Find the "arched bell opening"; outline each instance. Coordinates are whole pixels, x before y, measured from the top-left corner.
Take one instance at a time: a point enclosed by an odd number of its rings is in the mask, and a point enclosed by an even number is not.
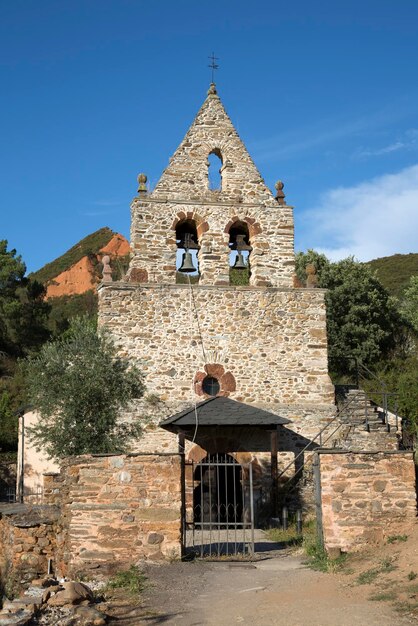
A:
[[[197,229],[195,221],[191,219],[183,219],[176,226],[176,242],[177,246],[176,259],[176,283],[183,283],[187,282],[187,274],[193,283],[199,282],[199,265],[198,254],[200,247],[198,241]]]
[[[222,190],[222,171],[223,159],[220,150],[216,148],[209,153],[207,162],[208,168],[208,188],[211,190]]]
[[[234,527],[238,524],[242,523],[243,513],[242,466],[229,454],[223,453],[207,454],[196,466],[193,475],[193,516],[195,524],[203,528]]]
[[[230,284],[235,285],[248,285],[251,273],[250,268],[250,255],[252,250],[249,233],[248,224],[242,221],[237,221],[232,224],[229,230],[229,244],[230,252],[229,256],[230,274]]]

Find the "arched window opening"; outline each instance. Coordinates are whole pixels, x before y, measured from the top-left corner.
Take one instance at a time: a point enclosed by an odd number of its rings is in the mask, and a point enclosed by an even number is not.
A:
[[[248,226],[245,222],[237,221],[231,227],[229,231],[229,243],[230,253],[229,257],[230,271],[230,285],[248,285],[250,276],[250,254],[252,249],[250,243]]]
[[[222,161],[222,157],[221,153],[219,149],[215,149],[209,154],[208,159],[208,183],[209,189],[214,190],[222,190],[222,177],[221,173]]]
[[[197,283],[199,279],[198,252],[199,248],[196,224],[194,220],[188,219],[179,222],[176,226],[176,241],[177,245],[176,262],[176,283],[186,283],[188,280],[186,275],[189,275],[192,282]]]

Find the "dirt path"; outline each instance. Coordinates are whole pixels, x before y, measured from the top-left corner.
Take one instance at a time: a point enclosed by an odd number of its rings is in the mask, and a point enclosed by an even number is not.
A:
[[[344,577],[312,571],[302,564],[302,558],[282,553],[274,557],[254,563],[203,562],[175,563],[163,566],[148,566],[146,571],[149,581],[141,611],[132,611],[113,622],[120,625],[165,624],[184,626],[225,626],[235,624],[269,626],[401,626],[418,623],[411,617],[402,617],[392,609],[389,604],[381,602],[371,602],[368,598],[370,591],[363,586],[354,586]]]

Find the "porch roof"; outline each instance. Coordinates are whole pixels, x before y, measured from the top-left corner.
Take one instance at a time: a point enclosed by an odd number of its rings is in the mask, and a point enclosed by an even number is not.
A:
[[[270,427],[292,423],[289,419],[280,416],[265,410],[227,398],[218,396],[204,401],[196,405],[199,426],[247,426]],[[178,430],[196,425],[195,407],[192,406],[160,422],[161,427],[172,432],[178,432]]]

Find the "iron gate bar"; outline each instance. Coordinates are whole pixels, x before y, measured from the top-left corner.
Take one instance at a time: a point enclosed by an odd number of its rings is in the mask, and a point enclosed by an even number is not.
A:
[[[196,464],[192,462],[187,463],[192,471],[190,475],[193,501],[192,509],[193,517],[192,521],[187,521],[186,517],[190,507],[185,506],[184,521],[184,547],[200,554],[201,557],[206,556],[237,555],[242,553],[250,555],[254,554],[254,513],[252,464],[240,465],[231,455],[216,453]]]

